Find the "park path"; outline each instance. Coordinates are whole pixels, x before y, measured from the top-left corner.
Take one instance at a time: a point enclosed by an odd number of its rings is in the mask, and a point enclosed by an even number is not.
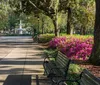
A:
[[[36,43],[32,43],[33,41],[31,37],[30,36],[22,37],[19,36],[15,37],[0,37],[0,85],[37,85],[31,80],[35,78],[35,75],[42,75],[43,73],[43,65],[42,67],[43,59],[43,50],[40,49],[38,44]]]

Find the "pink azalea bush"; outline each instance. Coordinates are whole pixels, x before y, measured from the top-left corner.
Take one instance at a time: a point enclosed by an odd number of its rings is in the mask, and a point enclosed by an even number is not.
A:
[[[56,48],[66,55],[68,57],[71,59],[72,59],[81,60],[79,59],[83,60],[87,60],[89,57],[91,53],[93,44],[93,38],[92,37],[86,38],[80,37],[82,38],[70,37],[58,37],[54,38],[50,41],[49,46],[50,44],[50,48]]]
[[[65,44],[66,40],[66,37],[55,37],[57,38],[53,38],[49,43],[49,45],[51,48],[55,48],[60,46],[61,45]]]

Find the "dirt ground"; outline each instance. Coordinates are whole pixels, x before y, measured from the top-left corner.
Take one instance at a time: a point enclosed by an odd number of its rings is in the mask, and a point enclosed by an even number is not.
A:
[[[88,69],[91,73],[95,75],[95,76],[100,78],[100,66],[97,66],[93,65],[88,61],[75,61],[75,63],[79,65],[83,68]]]

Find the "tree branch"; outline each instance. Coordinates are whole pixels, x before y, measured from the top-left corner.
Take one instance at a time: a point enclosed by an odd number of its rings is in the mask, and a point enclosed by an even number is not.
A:
[[[29,3],[33,5],[37,10],[42,11],[30,0],[29,1]]]
[[[38,10],[44,14],[48,16],[51,16],[50,12],[49,14],[47,8],[46,10],[44,9],[40,9],[43,7],[40,8],[35,5],[31,0],[29,0],[29,3],[33,6]]]

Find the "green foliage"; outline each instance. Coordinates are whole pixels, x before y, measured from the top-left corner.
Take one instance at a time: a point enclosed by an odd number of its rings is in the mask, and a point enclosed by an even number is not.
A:
[[[60,12],[58,15],[58,25],[61,31],[61,28],[64,28],[66,25],[67,21],[67,17],[65,13],[64,12]]]
[[[71,25],[71,29],[74,29],[74,33],[78,33],[78,34],[83,31],[84,29],[87,34],[92,33],[93,33],[94,23],[95,17],[94,19],[95,11],[95,5],[94,0],[63,0],[32,0],[22,0],[22,9],[20,9],[20,0],[9,0],[9,4],[7,6],[3,6],[2,5],[3,9],[10,11],[9,12],[15,11],[14,12],[19,16],[21,12],[28,14],[28,16],[25,15],[24,17],[24,14],[22,20],[23,18],[24,27],[28,29],[29,28],[33,28],[28,30],[30,30],[32,31],[34,28],[40,31],[38,32],[41,33],[49,33],[49,32],[53,33],[55,32],[55,28],[54,23],[55,18],[57,18],[58,25],[58,29],[56,31],[59,30],[61,31],[59,32],[66,32],[67,16],[68,8],[71,8],[71,22],[70,20]],[[13,16],[13,20],[12,19],[12,17],[9,23],[6,21],[9,15],[9,14],[5,17],[6,16],[1,16],[5,18],[2,19],[6,19],[1,23],[1,27],[0,28],[5,28],[6,25],[11,25],[10,28],[14,28],[16,24],[15,25],[16,20]],[[1,15],[8,11],[3,11]],[[2,2],[5,4],[8,4],[4,2]],[[38,18],[39,16],[39,20],[38,22]],[[10,8],[9,6],[10,3]],[[15,22],[11,22],[13,21],[14,21]],[[18,27],[18,22],[17,25]],[[57,16],[59,17],[56,17]]]
[[[54,39],[54,35],[52,34],[44,34],[39,36],[39,41],[37,42],[41,43],[44,43],[49,42],[53,37]]]
[[[91,33],[90,29],[91,31],[94,27],[95,15],[95,4],[94,0],[84,0],[86,1],[80,0],[75,0],[76,6],[74,3],[74,6],[71,6],[72,10],[72,17],[71,22],[75,30],[78,31],[80,30],[80,33],[83,29],[84,30],[86,34],[87,31],[88,35],[90,31]]]
[[[75,73],[79,74],[83,69],[78,65],[74,64],[71,64],[69,68],[69,73],[71,74],[75,74]]]
[[[0,30],[6,29],[7,25],[8,17],[8,13],[7,8],[8,10],[8,5],[3,1],[1,2],[0,3]]]
[[[42,27],[45,34],[46,33],[51,33],[49,32],[53,33],[54,31],[54,26],[51,19],[49,19],[51,18],[43,14],[39,14],[39,29],[41,34],[42,32]]]
[[[16,14],[12,13],[10,13],[8,17],[8,27],[10,30],[15,29],[16,26],[18,22],[18,16]]]
[[[6,1],[2,0],[0,3],[0,30],[4,31],[8,31],[15,28],[16,26],[17,21],[18,23],[18,16],[16,16],[16,15],[13,11],[12,9],[14,8],[11,8],[8,2],[8,0]]]

